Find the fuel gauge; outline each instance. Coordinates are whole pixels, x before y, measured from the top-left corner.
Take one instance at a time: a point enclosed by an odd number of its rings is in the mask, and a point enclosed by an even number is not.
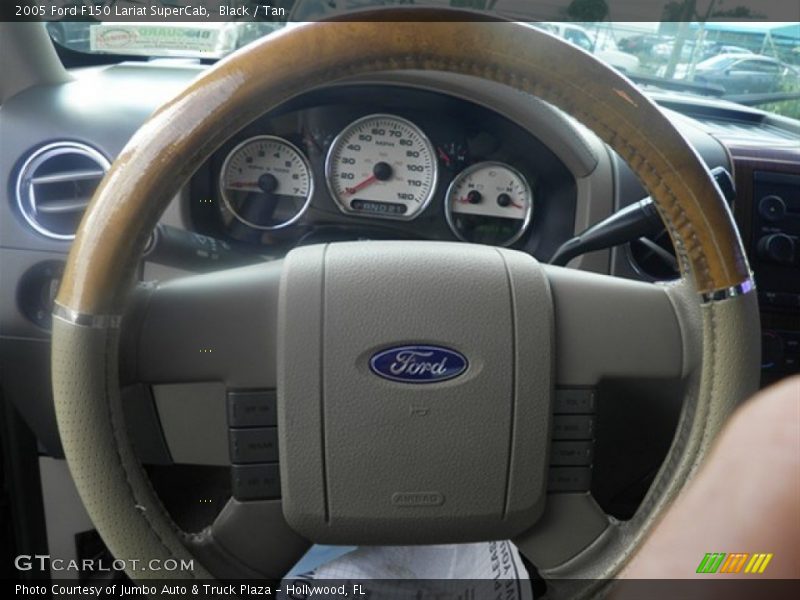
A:
[[[533,210],[533,195],[529,183],[519,171],[504,163],[488,161],[475,164],[462,171],[453,181],[447,192],[445,207],[447,220],[454,234],[462,241],[508,247],[520,238],[529,225]]]
[[[457,172],[461,170],[465,165],[469,157],[469,151],[467,145],[462,142],[449,142],[436,147],[437,158],[448,170]]]

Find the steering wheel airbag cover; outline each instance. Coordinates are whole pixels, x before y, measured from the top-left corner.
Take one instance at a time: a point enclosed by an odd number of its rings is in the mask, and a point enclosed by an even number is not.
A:
[[[291,526],[307,538],[325,544],[419,544],[504,539],[521,533],[535,522],[544,507],[552,382],[553,308],[549,284],[540,264],[527,254],[485,246],[435,242],[401,241],[316,245],[293,250],[285,259],[279,306],[278,405],[283,510]],[[386,348],[426,343],[416,360],[427,361],[425,348],[445,347],[463,355],[469,366],[460,377],[426,384],[380,378],[369,367],[369,357]]]

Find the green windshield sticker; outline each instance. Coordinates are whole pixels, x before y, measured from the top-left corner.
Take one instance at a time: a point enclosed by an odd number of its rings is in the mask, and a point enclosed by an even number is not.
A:
[[[160,24],[156,23],[136,24],[108,23],[90,27],[90,46],[92,51],[142,55],[171,53],[201,57],[218,58],[235,49],[236,37],[236,24],[223,26],[213,23],[211,27],[200,24]]]

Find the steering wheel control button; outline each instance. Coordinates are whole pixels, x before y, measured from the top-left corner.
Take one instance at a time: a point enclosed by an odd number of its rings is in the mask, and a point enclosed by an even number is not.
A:
[[[596,394],[594,389],[560,389],[555,391],[554,410],[554,414],[593,414],[596,409]]]
[[[587,466],[591,465],[593,457],[593,443],[590,441],[557,441],[552,443],[550,464],[554,466]]]
[[[274,427],[277,423],[276,405],[277,401],[275,390],[265,391],[236,391],[228,392],[227,398],[228,418],[229,427],[259,427],[270,426]]]
[[[594,436],[594,418],[589,415],[560,415],[554,417],[553,426],[553,439],[560,440],[591,440]]]
[[[259,464],[255,465],[232,465],[232,494],[235,499],[243,501],[280,498],[281,493],[279,469],[278,464]]]
[[[277,428],[271,427],[263,427],[261,428],[230,429],[229,439],[230,443],[230,456],[233,464],[244,464],[273,462],[278,460]]]
[[[548,473],[548,493],[577,493],[589,491],[591,486],[591,468],[587,467],[551,467]]]
[[[548,493],[577,493],[589,491],[591,480],[591,466],[593,462],[595,422],[594,414],[596,410],[597,400],[596,390],[591,388],[556,389],[553,407],[554,412],[550,461],[551,466],[548,472]]]

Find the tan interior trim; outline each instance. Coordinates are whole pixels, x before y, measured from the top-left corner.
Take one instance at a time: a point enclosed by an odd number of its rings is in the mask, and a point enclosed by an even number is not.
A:
[[[0,21],[0,56],[2,60],[3,75],[0,79],[0,105],[19,93],[36,86],[53,85],[69,82],[72,78],[62,65],[44,24],[40,22],[30,22]]]

